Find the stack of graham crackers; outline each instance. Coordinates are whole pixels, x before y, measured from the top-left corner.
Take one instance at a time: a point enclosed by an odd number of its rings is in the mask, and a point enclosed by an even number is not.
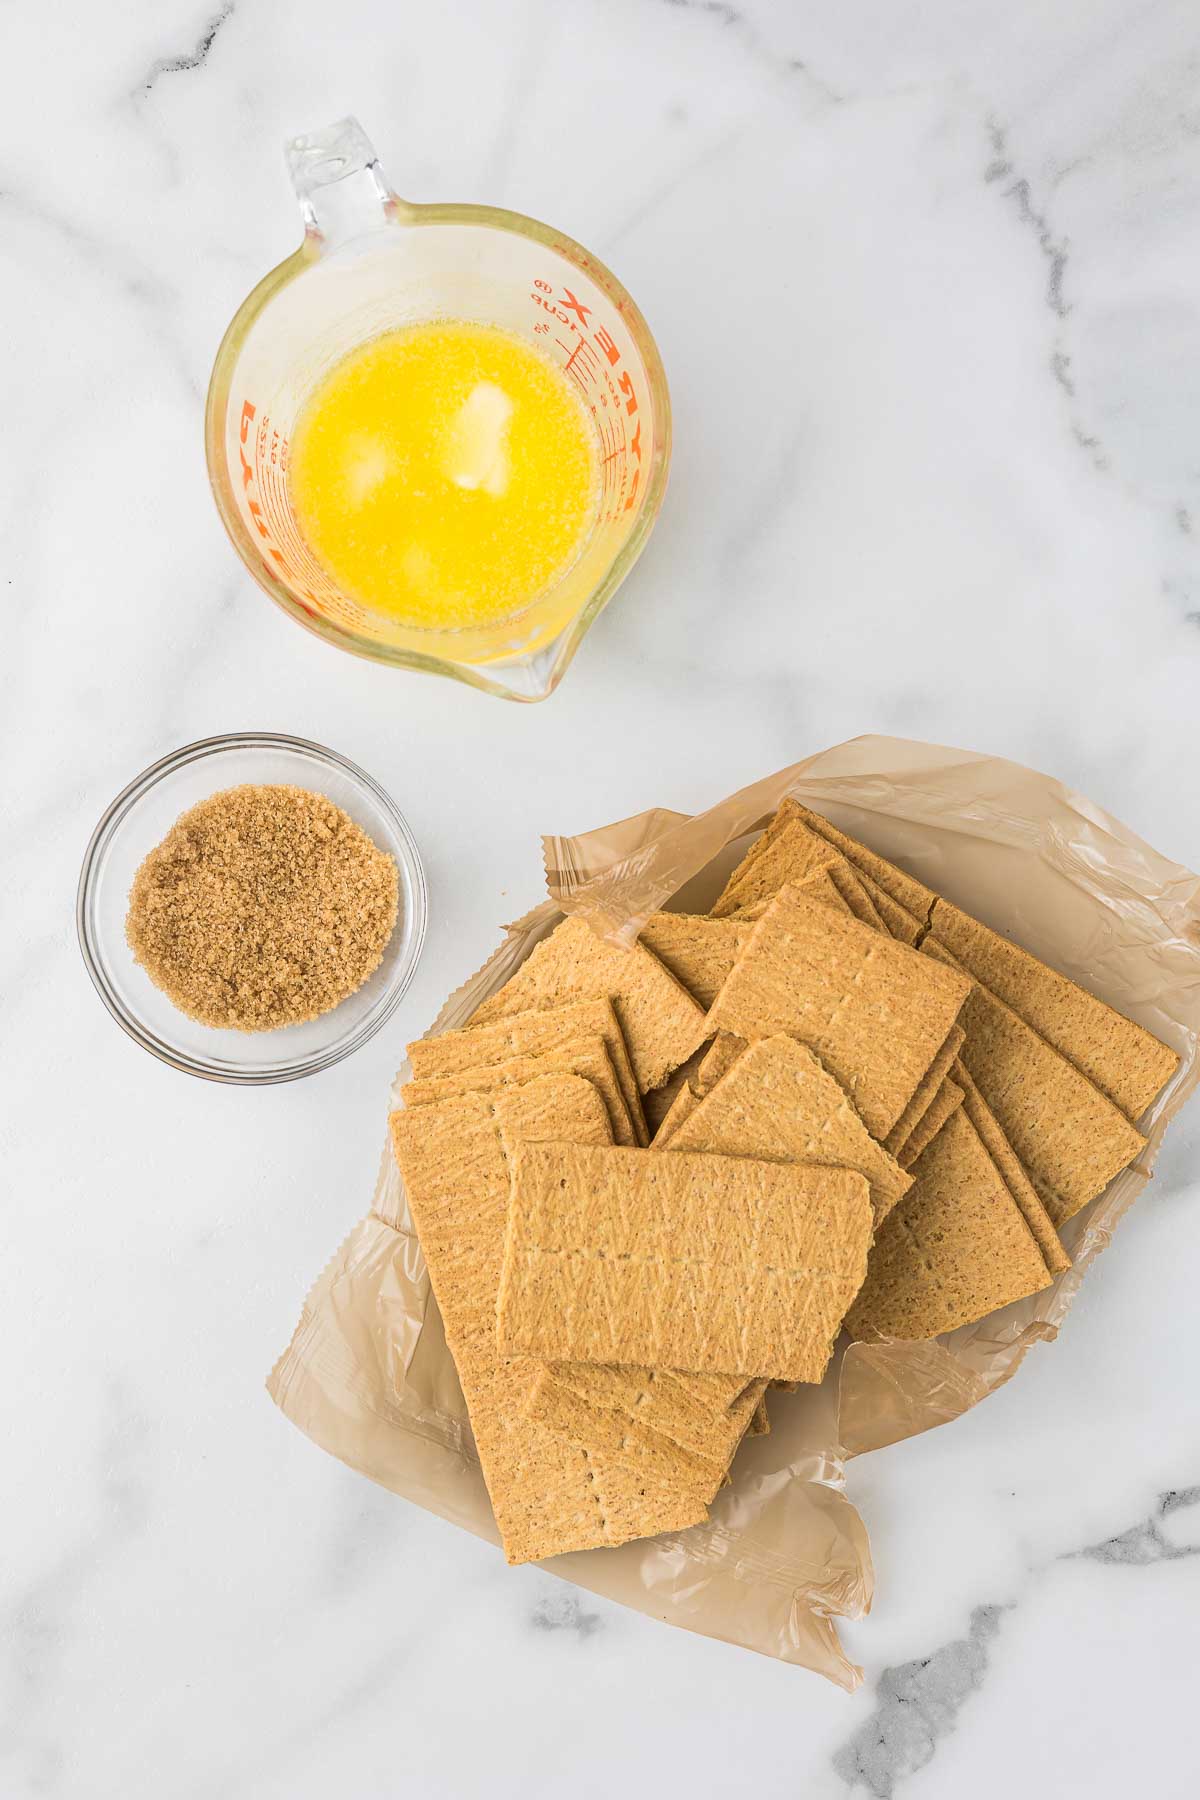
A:
[[[413,1077],[391,1122],[394,1147],[467,1404],[498,1527],[511,1563],[683,1529],[705,1518],[744,1433],[767,1429],[767,1387],[821,1381],[837,1337],[926,1339],[1043,1289],[1070,1264],[1057,1230],[1136,1157],[1144,1141],[1135,1124],[1175,1069],[1179,1058],[1153,1036],[797,802],[788,799],[732,875],[709,915],[654,914],[632,951],[616,948],[568,917],[463,1029],[410,1045]]]

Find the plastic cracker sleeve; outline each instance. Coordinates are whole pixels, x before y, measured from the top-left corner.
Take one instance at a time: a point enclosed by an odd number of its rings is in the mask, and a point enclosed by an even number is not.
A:
[[[873,1580],[866,1531],[843,1489],[846,1458],[954,1419],[1010,1378],[1033,1343],[1053,1338],[1085,1271],[1147,1179],[1165,1127],[1196,1083],[1200,1014],[1200,880],[1163,858],[1099,808],[1045,776],[1002,760],[903,740],[862,737],[767,777],[694,818],[659,809],[579,837],[544,839],[549,901],[512,926],[491,960],[446,1002],[434,1031],[463,1026],[566,911],[578,913],[609,938],[630,943],[647,916],[665,905],[705,911],[758,829],[787,793],[795,796],[1142,1023],[1181,1054],[1181,1067],[1140,1124],[1149,1137],[1143,1156],[1062,1230],[1075,1265],[1043,1291],[938,1341],[854,1345],[836,1360],[822,1388],[771,1396],[771,1433],[745,1441],[708,1522],[676,1536],[554,1558],[546,1569],[669,1623],[819,1671],[848,1690],[862,1678],[840,1649],[834,1621],[869,1609]],[[295,1336],[267,1382],[275,1401],[317,1444],[386,1487],[494,1542],[496,1536],[460,1393],[394,1163],[385,1152],[371,1212],[353,1230],[310,1292]]]

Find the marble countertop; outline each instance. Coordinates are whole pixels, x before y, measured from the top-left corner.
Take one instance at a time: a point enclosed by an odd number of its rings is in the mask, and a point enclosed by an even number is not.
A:
[[[370,1197],[388,1083],[403,1046],[540,890],[539,832],[580,830],[658,804],[692,810],[823,745],[872,730],[991,750],[1049,771],[1094,797],[1176,861],[1200,865],[1194,698],[1200,670],[1200,38],[1184,1],[810,3],[636,0],[399,8],[374,0],[143,0],[117,8],[33,6],[7,12],[0,156],[3,353],[3,889],[0,1150],[7,1191],[1,1327],[5,1464],[0,1792],[7,1800],[278,1800],[748,1794],[767,1800],[1193,1793],[1200,1572],[1200,1462],[1193,1327],[1200,1266],[1199,1121],[1186,1116],[1055,1345],[1034,1351],[1012,1385],[953,1427],[854,1463],[849,1486],[871,1529],[879,1585],[873,1615],[844,1632],[868,1679],[849,1697],[809,1674],[633,1616],[499,1554],[321,1456],[269,1403],[262,1385],[314,1273]],[[206,376],[224,324],[248,288],[299,239],[280,142],[354,110],[402,194],[505,204],[560,223],[617,268],[654,325],[672,382],[677,432],[672,491],[650,550],[549,703],[528,709],[339,657],[268,606],[226,543],[206,488],[201,423]],[[421,843],[433,892],[428,950],[397,1021],[359,1055],[314,1080],[257,1092],[211,1087],[161,1067],[115,1029],[87,982],[74,940],[73,890],[86,837],[111,795],[154,758],[191,738],[245,727],[292,731],[345,751],[394,793]]]

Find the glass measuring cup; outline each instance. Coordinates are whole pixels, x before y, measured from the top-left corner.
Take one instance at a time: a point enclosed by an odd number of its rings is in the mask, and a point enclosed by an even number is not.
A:
[[[542,699],[557,685],[581,639],[640,555],[663,500],[670,456],[671,422],[667,383],[655,342],[630,296],[607,269],[578,244],[546,225],[510,211],[463,204],[411,205],[392,193],[358,121],[351,118],[290,142],[285,153],[306,229],[302,246],[261,281],[233,317],[217,354],[206,404],[206,453],[211,484],[225,528],[253,576],[286,612],[331,644],[387,664],[444,674],[505,698]],[[497,325],[528,339],[561,366],[592,415],[599,439],[600,489],[596,522],[577,560],[553,586],[507,620],[459,630],[414,628],[375,612],[338,588],[313,555],[297,527],[287,483],[288,448],[298,413],[314,385],[355,346],[389,329],[439,317]]]

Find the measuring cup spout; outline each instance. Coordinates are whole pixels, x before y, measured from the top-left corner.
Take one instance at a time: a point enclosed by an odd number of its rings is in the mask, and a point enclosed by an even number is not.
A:
[[[293,137],[285,146],[287,166],[302,213],[307,243],[319,253],[396,223],[403,209],[384,177],[373,146],[355,117],[347,117],[321,130]]]

